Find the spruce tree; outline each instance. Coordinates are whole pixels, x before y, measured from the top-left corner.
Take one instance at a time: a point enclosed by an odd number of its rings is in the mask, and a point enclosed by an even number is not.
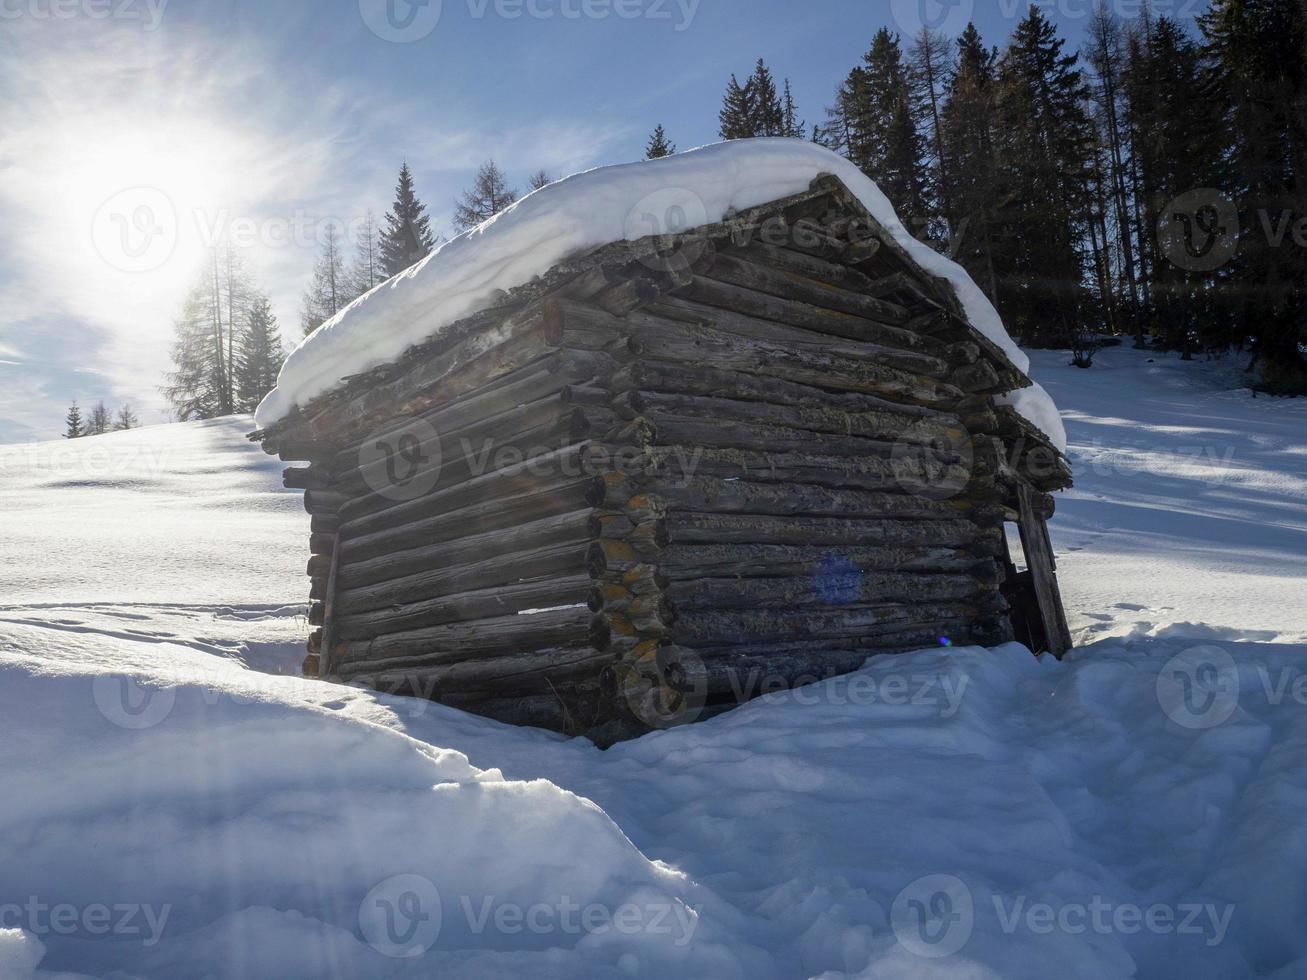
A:
[[[110,414],[103,401],[99,401],[94,407],[90,417],[86,424],[85,435],[100,435],[110,431],[111,423]]]
[[[996,50],[985,46],[975,24],[969,24],[957,42],[956,65],[941,110],[945,164],[941,171],[943,182],[941,197],[946,203],[954,259],[964,266],[1001,312],[1002,304],[995,251],[996,233],[996,210],[1000,197],[1000,178],[995,151],[996,130]]]
[[[928,148],[928,158],[926,184],[931,200],[931,212],[947,220],[949,209],[947,198],[948,179],[942,106],[952,62],[948,39],[941,33],[924,27],[914,39],[909,51],[908,72],[913,101],[920,116],[925,122],[925,143]]]
[[[349,287],[340,247],[340,239],[334,225],[328,224],[324,230],[322,249],[309,287],[304,294],[301,317],[302,332],[307,336],[342,309],[350,300]]]
[[[806,122],[798,117],[797,109],[792,94],[789,79],[784,80],[783,90],[781,119],[782,123],[780,135],[791,138],[804,139],[807,134],[807,127]]]
[[[1087,328],[1083,288],[1087,260],[1088,224],[1093,202],[1094,130],[1086,109],[1090,96],[1075,54],[1064,54],[1064,43],[1040,8],[1034,6],[1018,26],[1000,62],[997,107],[1000,163],[1004,179],[1000,187],[1000,262],[1005,276],[1006,314],[1027,343],[1037,345],[1074,344]]]
[[[532,191],[540,189],[555,181],[549,174],[544,169],[540,169],[530,176],[528,182]]]
[[[1199,21],[1214,82],[1223,96],[1226,121],[1235,137],[1230,185],[1246,230],[1231,272],[1238,284],[1237,319],[1253,337],[1255,359],[1261,366],[1263,385],[1275,391],[1307,392],[1307,361],[1302,350],[1307,339],[1307,251],[1293,240],[1293,225],[1307,214],[1307,9],[1302,0],[1214,0]]]
[[[719,115],[719,137],[724,140],[747,138],[755,136],[754,125],[757,116],[755,96],[752,89],[752,80],[748,79],[744,85],[739,84],[736,76],[732,74],[728,83]]]
[[[241,334],[236,369],[238,405],[241,411],[253,411],[275,385],[285,354],[276,319],[267,296],[262,295],[257,298],[248,315]]]
[[[119,410],[114,420],[113,427],[114,431],[124,431],[139,427],[139,421],[130,404],[124,404]]]
[[[822,132],[823,142],[844,155],[873,179],[893,204],[900,219],[911,231],[924,232],[929,218],[926,201],[925,147],[916,123],[908,77],[898,36],[883,27],[875,36],[862,64],[853,69],[838,89],[835,104],[828,109],[827,122]]]
[[[385,226],[381,235],[381,261],[384,278],[388,278],[406,269],[432,251],[438,242],[431,229],[425,207],[416,197],[412,175],[405,161],[399,173],[395,200],[385,218]]]
[[[64,439],[78,438],[84,435],[83,422],[81,411],[76,400],[73,400],[66,414]]]
[[[230,304],[227,298],[240,293],[242,305],[250,287],[243,279],[239,288],[224,289],[223,271],[228,263],[218,262],[216,255],[186,295],[180,314],[174,322],[175,335],[172,350],[173,370],[168,373],[163,393],[172,405],[179,420],[212,418],[233,412],[234,396],[228,363],[231,346]]]
[[[465,231],[500,213],[517,200],[517,191],[509,187],[505,176],[492,159],[480,166],[472,188],[464,192],[455,203],[454,224],[459,231]]]
[[[667,139],[663,126],[658,124],[650,137],[646,147],[646,159],[657,159],[676,153],[676,146]]]

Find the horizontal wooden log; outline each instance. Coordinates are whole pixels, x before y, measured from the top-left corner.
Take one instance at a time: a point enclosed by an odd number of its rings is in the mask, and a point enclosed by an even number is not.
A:
[[[611,405],[620,414],[629,417],[643,416],[657,424],[660,418],[671,417],[742,421],[821,433],[844,435],[896,443],[960,446],[968,439],[966,429],[960,422],[934,418],[920,418],[898,412],[879,410],[850,412],[839,408],[794,406],[742,399],[635,390],[627,390],[614,397]]]
[[[587,568],[587,544],[570,543],[530,548],[523,551],[476,559],[465,564],[436,566],[415,574],[366,586],[337,591],[336,612],[343,615],[360,611],[387,608],[399,603],[421,601],[437,596],[482,590],[529,579],[569,576]]]
[[[626,318],[630,324],[642,320],[644,315],[710,328],[745,338],[805,347],[815,347],[851,361],[881,363],[910,372],[941,376],[948,372],[948,362],[932,350],[922,349],[924,342],[919,336],[896,330],[888,336],[878,337],[879,342],[867,337],[855,339],[837,337],[796,326],[746,314],[730,309],[720,309],[669,295],[642,309],[639,316]]]
[[[830,391],[814,385],[755,375],[705,364],[677,364],[647,358],[622,366],[606,381],[614,392],[635,391],[717,397],[780,406],[792,406],[856,414],[887,413],[903,421],[903,427],[912,419],[933,420],[944,426],[956,425],[959,421],[955,415],[921,406],[902,403],[862,393]]]
[[[319,490],[308,490],[304,496],[304,506],[307,513],[314,516],[322,515],[337,516],[340,510],[349,499],[343,494]]]
[[[666,594],[679,614],[694,615],[699,609],[774,608],[803,608],[894,603],[908,604],[967,599],[997,587],[966,574],[915,574],[893,573],[868,574],[861,571],[831,569],[829,573],[785,578],[706,578],[671,583]]]
[[[738,420],[725,415],[714,418],[672,415],[660,409],[650,409],[641,419],[646,425],[621,430],[625,441],[637,446],[650,445],[732,448],[777,453],[811,453],[831,456],[878,457],[920,457],[952,464],[964,458],[961,451],[970,449],[964,435],[955,449],[945,442],[934,443],[927,439],[897,442],[829,432],[815,432],[802,428]]]
[[[863,519],[832,517],[805,517],[723,514],[673,511],[665,519],[668,536],[672,544],[711,543],[761,543],[768,544],[862,546],[874,544],[887,546],[964,547],[977,538],[977,527],[969,521],[958,519],[929,520]]]
[[[465,620],[475,620],[567,605],[574,605],[589,599],[592,582],[588,575],[579,571],[574,574],[500,585],[486,589],[449,595],[440,595],[421,601],[397,604],[381,609],[353,614],[337,612],[334,635],[340,640],[368,639],[386,633],[400,632]]]
[[[899,304],[880,299],[860,290],[848,289],[829,283],[823,283],[791,270],[774,268],[766,264],[749,261],[742,256],[713,251],[706,254],[695,266],[696,277],[704,276],[719,284],[727,284],[736,288],[736,293],[748,291],[784,303],[775,307],[780,322],[798,322],[783,318],[783,311],[805,305],[816,310],[836,312],[890,326],[902,324],[909,318],[908,310]],[[732,309],[743,309],[736,303],[726,306]],[[682,292],[693,293],[693,285]]]
[[[368,386],[347,401],[329,404],[302,425],[307,438],[346,443],[378,426],[379,420],[411,416],[474,391],[540,357],[553,347],[545,336],[543,307],[537,302],[459,340],[441,352],[415,358],[413,365],[393,380]]]
[[[288,467],[283,472],[283,485],[289,489],[297,489],[330,490],[334,489],[332,475],[316,464],[308,467]]]
[[[397,503],[388,508],[347,520],[342,524],[341,533],[350,538],[448,513],[486,501],[495,501],[538,493],[546,495],[581,481],[594,479],[594,472],[588,468],[583,445],[566,447],[534,457],[518,465],[492,470],[465,482],[447,487],[413,500]]]
[[[946,519],[965,518],[977,523],[990,524],[1002,521],[1002,507],[995,505],[979,505],[963,498],[936,500],[905,494],[833,488],[807,484],[763,483],[704,476],[695,476],[652,485],[647,493],[626,498],[641,501],[642,507],[659,509],[663,514],[672,509],[702,512],[883,518]],[[605,493],[604,506],[614,506],[621,497],[617,484],[600,484]]]
[[[594,511],[586,509],[429,545],[425,545],[380,555],[360,561],[352,561],[346,546],[338,572],[338,587],[345,590],[420,573],[435,567],[459,565],[527,550],[574,543],[580,544],[590,540],[590,520]]]
[[[342,679],[393,693],[439,700],[475,691],[491,696],[519,692],[548,692],[551,685],[589,677],[597,684],[598,675],[613,659],[611,655],[585,647],[542,650],[436,666],[378,669],[368,663],[341,665]],[[461,706],[470,706],[472,702],[462,701]]]
[[[784,241],[773,244],[764,241],[754,240],[743,246],[729,245],[719,247],[719,253],[738,257],[785,272],[796,273],[809,279],[858,292],[870,293],[876,281],[858,270],[838,261],[834,261],[806,252],[787,247]]]
[[[587,303],[560,297],[549,297],[544,302],[546,317],[546,335],[551,342],[561,347],[582,350],[603,350],[626,335],[622,319],[610,312]],[[612,299],[614,295],[611,288],[596,299]]]
[[[677,480],[697,475],[742,479],[765,483],[808,484],[828,487],[911,493],[943,498],[971,493],[975,482],[971,468],[951,463],[943,463],[915,455],[893,458],[818,455],[807,453],[776,453],[734,448],[670,447],[648,447],[632,464],[649,477]]]
[[[691,364],[709,363],[717,367],[839,390],[869,393],[892,399],[945,408],[964,393],[947,383],[877,363],[851,361],[822,350],[819,345],[802,346],[742,338],[737,335],[653,317],[637,310],[628,317],[633,328],[629,347],[635,356],[650,356],[660,360]]]
[[[788,610],[754,609],[722,611],[701,609],[692,616],[681,616],[669,635],[674,643],[692,647],[715,643],[741,643],[801,638],[819,640],[845,637],[869,638],[881,633],[891,633],[920,622],[965,624],[980,615],[978,606],[959,603],[925,603],[912,605],[857,606],[838,609],[798,609]]]
[[[405,523],[400,523],[369,533],[352,535],[346,539],[345,549],[350,560],[358,561],[422,545],[433,545],[463,537],[504,529],[584,509],[595,495],[596,478],[589,476],[578,477],[572,476],[542,483],[538,486],[500,498],[493,497],[448,511]]]
[[[826,575],[856,571],[866,573],[890,571],[957,573],[994,576],[996,567],[993,555],[976,554],[972,548],[921,548],[791,545],[745,544],[710,544],[680,545],[672,544],[659,557],[658,570],[670,583],[716,576],[785,576]]]
[[[601,619],[592,615],[584,604],[577,607],[544,611],[528,615],[515,615],[461,622],[385,635],[367,640],[338,643],[332,659],[342,675],[350,668],[356,673],[363,667],[377,672],[423,666],[444,666],[480,658],[519,655],[522,651],[590,646],[598,653],[607,648],[611,635]]]

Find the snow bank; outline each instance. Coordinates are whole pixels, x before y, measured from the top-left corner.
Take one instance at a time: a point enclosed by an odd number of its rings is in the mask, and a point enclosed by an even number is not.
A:
[[[823,173],[835,174],[922,267],[950,283],[973,325],[1025,372],[1030,362],[1007,333],[994,307],[963,268],[913,237],[899,221],[885,195],[858,167],[828,149],[806,141],[773,138],[722,142],[656,160],[599,168],[569,177],[526,196],[504,212],[448,242],[409,269],[353,302],[302,342],[284,364],[277,385],[255,412],[258,426],[266,427],[349,376],[395,360],[409,347],[432,336],[446,326],[489,305],[501,291],[520,286],[566,258],[612,242],[691,228],[720,220],[729,209],[746,209],[805,191],[813,179]],[[1046,395],[1030,394],[1024,403],[1048,402],[1030,412],[1039,419],[1057,413]],[[667,215],[684,215],[684,223],[671,229],[662,223]]]
[[[0,966],[21,979],[54,971],[164,978],[472,977],[957,978],[1299,977],[1307,967],[1304,808],[1307,802],[1306,648],[1162,641],[1098,644],[1059,664],[1018,647],[941,649],[873,660],[859,673],[762,699],[721,717],[599,751],[588,743],[499,725],[437,706],[292,678],[262,678],[163,643],[149,647],[150,665],[126,641],[66,642],[33,658],[31,629],[19,628],[0,649],[0,713],[9,750],[0,763],[0,892],[6,903]],[[1199,682],[1211,670],[1220,684],[1194,706],[1183,679]],[[105,935],[88,911],[114,910]],[[63,929],[51,926],[53,908],[68,908]]]
[[[1065,455],[1068,449],[1067,434],[1059,411],[1053,400],[1039,383],[1033,383],[1029,387],[1015,390],[995,397],[995,402],[1001,405],[1010,405],[1023,417],[1046,435],[1057,449]]]

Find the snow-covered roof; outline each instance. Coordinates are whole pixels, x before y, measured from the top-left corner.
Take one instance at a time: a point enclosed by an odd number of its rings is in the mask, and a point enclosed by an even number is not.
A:
[[[995,308],[962,267],[910,235],[877,185],[848,160],[814,143],[790,139],[768,138],[722,142],[656,160],[598,168],[568,177],[529,194],[507,210],[446,243],[408,269],[359,298],[306,338],[286,360],[275,387],[255,412],[257,425],[266,427],[339,384],[343,378],[395,361],[410,347],[433,337],[446,327],[493,304],[505,291],[521,286],[566,259],[610,243],[693,228],[722,220],[728,211],[755,207],[803,192],[816,177],[828,173],[839,179],[917,264],[950,284],[973,327],[1000,348],[1020,371],[1029,371],[1029,360],[1007,333]],[[1065,452],[1066,440],[1056,408],[1042,388],[1023,389],[1010,403]],[[683,218],[671,229],[650,223],[672,213]]]

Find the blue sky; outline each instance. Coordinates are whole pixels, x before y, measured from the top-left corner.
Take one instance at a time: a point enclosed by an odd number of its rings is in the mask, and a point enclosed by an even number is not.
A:
[[[682,150],[715,140],[719,99],[731,71],[744,75],[762,55],[778,76],[790,77],[801,115],[818,122],[840,78],[859,60],[880,25],[911,34],[921,15],[921,0],[427,0],[423,6],[387,0],[0,0],[0,443],[57,438],[67,401],[133,403],[146,424],[167,419],[158,388],[167,369],[171,321],[211,242],[230,239],[271,296],[287,341],[298,340],[299,299],[314,260],[316,237],[326,222],[345,223],[388,206],[399,162],[408,159],[437,229],[449,233],[452,202],[482,160],[494,156],[519,188],[540,167],[554,176],[641,157],[648,133],[659,121]],[[925,0],[927,16],[939,16],[950,33],[973,18],[989,43],[1002,44],[1030,0]],[[1078,45],[1093,0],[1041,2],[1074,46]],[[140,255],[114,251],[137,230],[120,226],[124,216],[159,215],[153,249]],[[1153,9],[1191,22],[1202,0],[1153,0]],[[1112,0],[1121,15],[1134,14],[1139,0]]]

